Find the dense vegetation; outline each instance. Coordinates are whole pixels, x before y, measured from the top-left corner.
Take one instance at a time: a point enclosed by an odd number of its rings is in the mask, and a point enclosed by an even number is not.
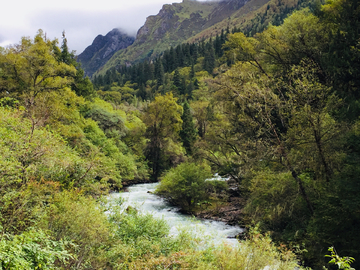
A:
[[[266,30],[251,37],[239,32],[230,33],[225,31],[214,39],[195,44],[185,44],[171,48],[154,61],[112,70],[103,77],[94,78],[95,89],[69,50],[64,36],[60,48],[56,40],[48,40],[41,31],[33,39],[23,38],[20,44],[0,50],[0,269],[260,269],[274,265],[281,269],[293,269],[299,259],[301,264],[319,270],[326,262],[325,255],[331,245],[341,254],[359,258],[358,244],[360,240],[359,161],[360,157],[359,140],[360,8],[356,0],[335,0],[310,10],[306,8],[294,13],[277,26],[270,25]],[[200,241],[184,232],[177,236],[169,236],[169,230],[165,222],[106,201],[108,191],[120,189],[124,183],[162,179],[157,191],[168,200],[190,212],[206,201],[227,199],[222,195],[227,184],[205,181],[212,171],[229,176],[235,181],[240,195],[245,202],[243,224],[253,228],[239,249],[223,246],[196,248]],[[353,259],[338,257],[334,249],[330,249],[332,262],[346,270]],[[282,248],[277,248],[270,237]]]
[[[146,62],[129,67],[122,66],[109,72],[103,77],[95,77],[95,85],[103,90],[123,92],[122,82],[127,81],[127,86],[132,86],[131,95],[120,101],[129,103],[134,98],[151,100],[158,94],[172,93],[181,105],[187,100],[198,133],[196,141],[187,146],[186,157],[191,162],[202,162],[206,160],[213,170],[237,180],[242,197],[246,199],[245,211],[249,220],[259,224],[263,231],[272,231],[273,238],[292,247],[305,245],[307,251],[302,254],[305,263],[319,268],[327,247],[333,245],[343,253],[359,258],[357,249],[359,213],[357,165],[358,156],[357,141],[359,110],[359,7],[357,1],[334,1],[321,5],[312,4],[312,11],[306,8],[294,13],[278,26],[270,26],[263,32],[250,37],[240,32],[229,34],[225,31],[214,39],[195,44],[183,44],[167,51],[153,62]],[[175,174],[180,184],[182,169],[177,171],[171,170],[164,177],[164,183],[159,192],[172,201],[176,201],[175,195],[171,196],[169,181]],[[159,161],[163,171],[177,164],[168,164]],[[176,150],[178,162],[184,161],[184,153]],[[191,204],[183,202],[185,209]],[[176,160],[174,156],[166,162]]]
[[[146,132],[161,142],[161,155],[173,152],[168,150],[177,145],[176,133],[181,129],[181,119],[182,108],[171,95],[159,98],[149,105],[148,119],[140,120],[141,112],[133,106],[117,106],[98,99],[88,78],[83,78],[83,72],[68,49],[65,36],[60,49],[56,40],[47,40],[41,31],[33,39],[23,38],[20,44],[1,49],[0,60],[0,86],[1,90],[0,111],[0,269],[165,269],[172,268],[213,269],[237,266],[238,261],[229,261],[225,255],[232,251],[232,258],[241,258],[242,267],[249,264],[264,267],[268,264],[279,265],[282,270],[297,265],[294,255],[286,250],[279,252],[268,236],[261,236],[254,232],[254,241],[244,242],[243,249],[234,249],[224,246],[198,248],[206,239],[192,237],[185,230],[177,236],[169,236],[169,228],[164,220],[155,220],[152,216],[139,213],[134,209],[123,209],[122,204],[106,200],[109,189],[119,189],[124,181],[148,179],[148,170],[145,161]],[[156,107],[157,103],[171,106],[179,117],[174,119],[164,114],[165,119],[151,117],[163,107]],[[157,126],[153,122],[160,124],[160,134],[146,128],[145,124]],[[264,249],[265,253],[257,252],[257,257],[248,257],[246,253]],[[164,132],[162,124],[169,126],[169,130]],[[168,141],[173,133],[174,142]],[[179,147],[179,152],[186,152]]]

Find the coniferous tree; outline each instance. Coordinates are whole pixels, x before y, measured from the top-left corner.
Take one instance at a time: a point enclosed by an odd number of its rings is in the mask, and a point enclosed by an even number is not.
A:
[[[183,67],[185,62],[184,60],[184,56],[183,52],[182,47],[183,46],[179,45],[177,46],[175,52],[176,50],[177,66],[179,67]]]
[[[212,74],[215,67],[215,59],[216,59],[215,55],[215,51],[213,45],[213,44],[210,39],[210,41],[206,44],[205,48],[204,57],[203,68],[210,74]]]
[[[142,98],[142,100],[146,100],[147,99],[147,95],[146,90],[144,84],[141,84],[137,93],[137,96]]]
[[[190,44],[188,43],[187,43],[183,45],[183,49],[184,61],[184,66],[188,66],[191,65],[192,61],[191,60],[190,48]]]
[[[194,89],[194,86],[193,81],[189,81],[191,82],[189,83],[186,89],[186,93],[189,98],[192,99],[192,93]]]
[[[168,66],[169,70],[168,68],[167,72],[170,72],[174,70],[178,67],[178,61],[176,53],[173,47],[171,47],[169,53]]]
[[[162,59],[158,59],[155,63],[155,78],[157,81],[157,88],[162,85],[164,84],[164,69],[163,64],[161,60]]]
[[[96,94],[93,85],[88,77],[85,78],[84,71],[81,67],[80,63],[76,61],[75,52],[70,52],[68,48],[67,41],[65,34],[63,31],[63,41],[61,47],[61,53],[55,53],[55,56],[57,56],[58,61],[75,67],[76,71],[75,75],[73,74],[66,74],[75,79],[71,85],[71,89],[76,92],[77,96],[82,96],[86,98],[93,98]]]
[[[197,131],[194,124],[193,119],[191,112],[190,107],[187,101],[183,104],[183,113],[181,117],[182,121],[183,121],[182,125],[182,129],[180,132],[180,137],[184,147],[186,149],[187,155],[191,155],[193,152],[193,146],[196,140],[197,136]]]
[[[221,38],[218,34],[215,39],[214,44],[215,53],[219,58],[222,54],[222,47]]]
[[[179,72],[179,69],[176,69],[174,73],[173,79],[173,83],[176,87],[179,93],[179,94],[183,94],[182,84],[182,80]]]
[[[191,68],[189,75],[190,79],[191,79],[195,77],[195,74],[194,65],[192,65]]]
[[[192,44],[190,47],[191,63],[193,66],[196,62],[198,57],[198,45],[196,44]]]

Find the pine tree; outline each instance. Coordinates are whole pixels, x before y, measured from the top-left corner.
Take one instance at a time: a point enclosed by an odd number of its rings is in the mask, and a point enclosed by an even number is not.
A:
[[[76,68],[76,75],[65,74],[70,76],[75,80],[71,85],[71,89],[76,92],[77,95],[82,96],[86,98],[93,98],[96,94],[93,85],[88,77],[85,77],[84,71],[81,67],[81,64],[76,61],[75,53],[74,51],[70,52],[68,48],[66,36],[65,35],[65,30],[62,34],[63,36],[63,40],[60,53],[54,53],[58,61],[72,66]]]
[[[169,68],[168,72],[170,72],[174,70],[178,67],[178,62],[177,55],[173,47],[171,47],[169,53],[169,59],[168,68]]]
[[[191,70],[189,74],[190,79],[194,78],[195,76],[194,64],[193,66],[192,64],[191,69]]]
[[[142,100],[146,100],[147,99],[147,95],[146,90],[144,84],[141,84],[137,93],[137,96],[142,98]]]
[[[180,137],[184,147],[186,149],[187,155],[191,155],[193,152],[193,147],[197,137],[197,131],[194,124],[193,119],[188,101],[183,104],[183,113],[181,117],[182,121],[183,121],[182,125],[182,129],[180,132]]]
[[[213,45],[213,41],[212,43],[211,40],[206,44],[205,48],[206,47],[204,54],[204,58],[203,67],[209,74],[212,74],[215,67],[215,51]]]
[[[157,81],[157,88],[164,84],[164,69],[163,64],[161,59],[158,59],[155,64],[155,78]]]
[[[173,83],[176,87],[178,91],[178,92],[180,95],[183,94],[184,90],[183,92],[184,89],[182,89],[182,81],[179,71],[179,69],[176,69],[174,73],[173,79]]]

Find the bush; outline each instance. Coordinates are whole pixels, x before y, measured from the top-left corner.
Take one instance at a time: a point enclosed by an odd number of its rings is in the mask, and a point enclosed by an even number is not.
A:
[[[60,269],[55,267],[55,261],[62,262],[65,267],[68,263],[66,262],[73,257],[67,250],[71,243],[66,242],[62,240],[58,241],[52,240],[50,236],[46,235],[42,230],[36,232],[32,231],[26,232],[20,235],[9,235],[7,234],[3,235],[0,241],[0,269],[20,270],[33,269]]]
[[[128,207],[125,212],[118,205],[117,207],[111,206],[109,213],[109,220],[112,225],[112,238],[111,240],[112,246],[106,254],[106,262],[113,269],[151,269],[153,268],[142,267],[147,265],[148,261],[155,260],[168,256],[174,252],[190,249],[194,246],[194,239],[186,232],[181,232],[176,236],[169,236],[170,230],[169,226],[164,219],[156,219],[150,214],[145,214],[141,213],[134,208]]]
[[[84,196],[78,191],[64,191],[55,195],[48,209],[47,214],[41,225],[46,229],[52,231],[56,240],[65,239],[70,239],[77,246],[75,251],[78,257],[70,261],[71,268],[80,269],[84,266],[88,267],[91,266],[96,268],[97,264],[101,258],[102,249],[109,244],[110,232],[110,225],[104,212],[105,211],[97,201],[91,197]]]
[[[179,206],[185,210],[191,211],[194,206],[198,203],[209,198],[206,192],[206,184],[205,180],[211,176],[211,172],[209,167],[205,165],[198,165],[191,163],[186,162],[181,164],[177,167],[170,170],[165,174],[156,190],[156,193],[163,197],[171,203]]]

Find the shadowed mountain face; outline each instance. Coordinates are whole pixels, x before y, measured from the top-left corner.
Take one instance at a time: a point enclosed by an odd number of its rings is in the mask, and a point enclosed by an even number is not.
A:
[[[84,50],[78,57],[78,61],[82,63],[82,67],[85,71],[85,75],[90,76],[100,68],[118,51],[126,48],[134,43],[135,38],[123,33],[118,29],[114,29],[104,36],[103,35],[99,35],[94,39],[93,43]]]

